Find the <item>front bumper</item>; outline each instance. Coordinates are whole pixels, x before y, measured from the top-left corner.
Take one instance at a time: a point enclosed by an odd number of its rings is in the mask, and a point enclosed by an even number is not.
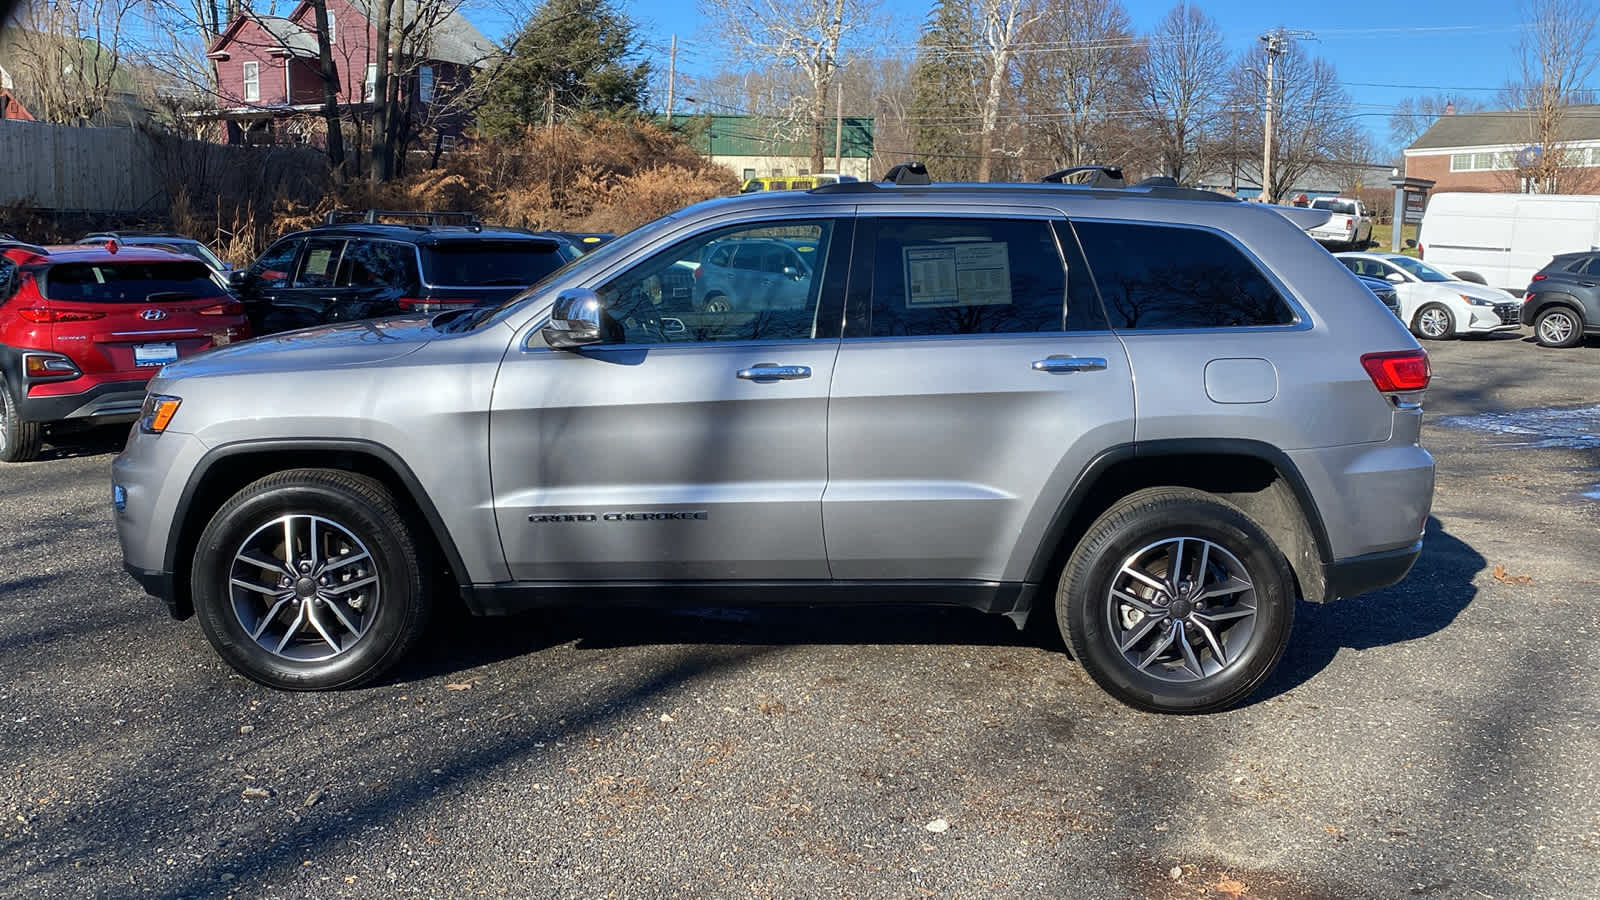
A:
[[[169,572],[149,571],[125,562],[124,570],[137,581],[146,594],[163,601],[172,617],[180,620],[189,618],[193,613],[192,605],[178,597],[175,590],[173,575]]]
[[[176,557],[176,532],[182,525],[177,516],[190,475],[207,448],[194,436],[172,431],[153,436],[132,428],[124,451],[112,461],[111,474],[116,526],[125,568],[148,593],[163,600],[176,618],[189,616],[187,593],[179,589],[175,572],[182,567]]]

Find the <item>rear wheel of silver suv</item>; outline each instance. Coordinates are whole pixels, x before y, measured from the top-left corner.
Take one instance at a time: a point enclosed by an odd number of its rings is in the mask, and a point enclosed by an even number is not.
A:
[[[1060,581],[1056,600],[1057,618],[1073,655],[1101,687],[1129,706],[1161,713],[1201,713],[1224,709],[1244,699],[1267,678],[1280,660],[1290,637],[1296,595],[1289,565],[1265,532],[1237,507],[1204,492],[1182,488],[1155,488],[1132,493],[1099,516],[1073,551]]]
[[[0,378],[0,462],[24,462],[36,459],[40,452],[42,440],[42,427],[40,423],[22,421],[16,400],[11,393],[10,387],[4,378]]]
[[[422,553],[407,521],[387,488],[373,479],[340,470],[302,469],[276,473],[247,486],[222,505],[200,536],[191,571],[191,595],[204,632],[223,659],[247,677],[275,688],[313,690],[354,687],[374,680],[412,649],[426,626],[430,608],[423,578]]]

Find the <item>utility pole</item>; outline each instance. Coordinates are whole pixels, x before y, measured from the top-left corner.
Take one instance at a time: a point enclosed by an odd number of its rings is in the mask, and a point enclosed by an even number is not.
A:
[[[671,46],[669,58],[669,66],[665,120],[666,129],[671,130],[674,101],[675,69],[676,48],[677,42],[675,32],[671,39]]]
[[[1276,59],[1288,52],[1293,40],[1315,39],[1312,32],[1301,30],[1289,30],[1279,27],[1273,31],[1260,35],[1258,39],[1264,43],[1267,56],[1263,161],[1262,168],[1261,201],[1268,203],[1275,202],[1272,186],[1273,149],[1275,142],[1274,116],[1275,94],[1274,68]]]
[[[1264,42],[1267,56],[1264,128],[1264,139],[1261,193],[1260,198],[1262,202],[1269,203],[1273,202],[1272,179],[1272,154],[1274,142],[1274,66],[1276,58],[1284,52],[1284,38],[1281,29],[1260,36],[1259,39]]]

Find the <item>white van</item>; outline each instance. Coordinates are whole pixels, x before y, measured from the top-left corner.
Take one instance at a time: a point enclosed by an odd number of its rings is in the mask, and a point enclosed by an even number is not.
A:
[[[1422,222],[1418,244],[1421,255],[1428,264],[1449,272],[1471,271],[1482,275],[1488,285],[1511,291],[1520,296],[1536,273],[1557,254],[1600,248],[1600,196],[1487,193],[1442,193],[1430,197]]]

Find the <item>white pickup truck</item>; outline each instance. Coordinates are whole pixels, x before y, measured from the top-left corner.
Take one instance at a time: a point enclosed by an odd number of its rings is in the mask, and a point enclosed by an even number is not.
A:
[[[1311,208],[1329,210],[1331,214],[1327,222],[1308,231],[1311,237],[1326,245],[1334,245],[1343,250],[1353,250],[1365,248],[1372,237],[1373,220],[1359,200],[1340,197],[1323,197],[1311,201]]]

